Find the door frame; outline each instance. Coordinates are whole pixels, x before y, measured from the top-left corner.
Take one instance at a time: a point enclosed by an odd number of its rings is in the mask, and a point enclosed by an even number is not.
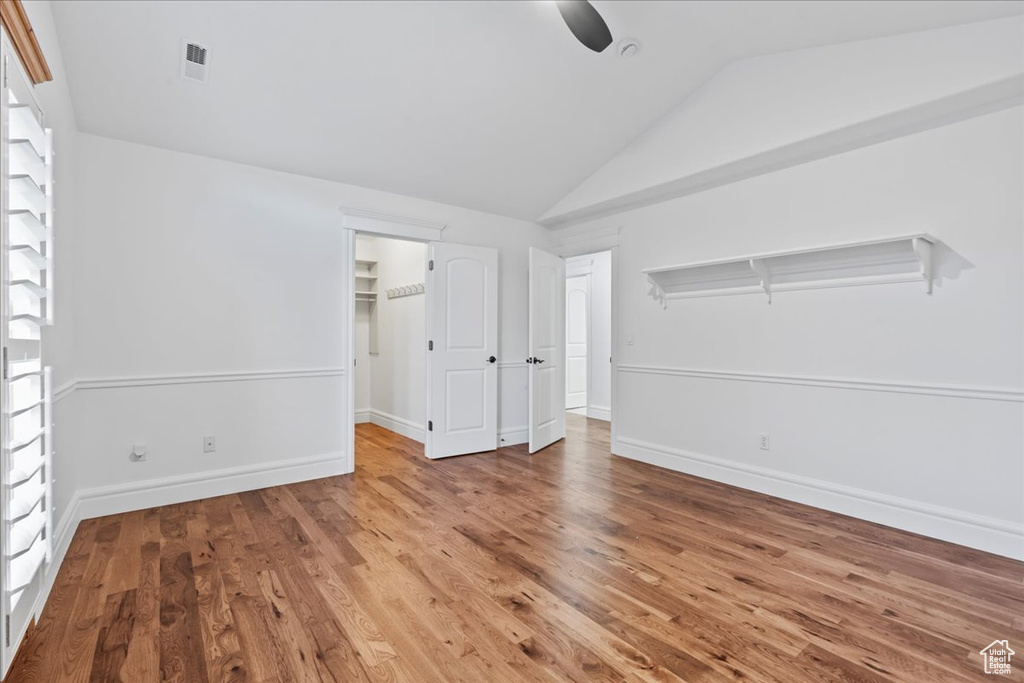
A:
[[[341,207],[342,219],[342,311],[344,326],[342,354],[345,361],[345,368],[342,374],[344,403],[342,419],[342,454],[343,474],[353,473],[355,466],[355,407],[354,403],[355,333],[355,238],[358,234],[425,243],[444,241],[443,235],[446,225],[413,218],[379,213],[360,209]],[[425,404],[429,406],[429,395],[424,395]],[[428,358],[427,370],[428,376],[430,371]]]
[[[593,369],[592,338],[592,287],[593,283],[592,274],[592,261],[584,267],[580,266],[579,270],[572,275],[569,274],[568,262],[566,269],[566,291],[568,295],[568,279],[576,277],[585,277],[587,282],[586,313],[586,346],[587,350],[586,363],[587,395],[587,403],[584,407],[585,409],[589,407],[591,380]],[[566,303],[566,346],[568,346],[568,297]],[[566,401],[568,398],[568,360],[567,358],[565,371],[566,379]],[[567,262],[570,257],[563,257]],[[564,409],[568,410],[567,404]]]
[[[619,333],[619,298],[620,294],[619,279],[619,238],[620,226],[615,228],[596,230],[588,235],[567,237],[564,242],[553,246],[552,252],[566,258],[594,254],[606,251],[610,251],[611,307],[611,343],[612,347],[611,380],[610,448],[613,454],[618,454],[618,428],[617,430],[619,367],[620,346]]]

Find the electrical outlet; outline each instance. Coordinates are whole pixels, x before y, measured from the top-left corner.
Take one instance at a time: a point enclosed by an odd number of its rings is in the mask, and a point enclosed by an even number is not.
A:
[[[216,437],[212,435],[208,435],[203,437],[203,453],[211,453],[216,451]]]
[[[147,458],[147,452],[145,444],[134,444],[131,452],[129,456],[130,461],[137,462],[145,461]]]
[[[761,433],[759,437],[759,446],[761,450],[770,450],[770,438],[768,434]]]

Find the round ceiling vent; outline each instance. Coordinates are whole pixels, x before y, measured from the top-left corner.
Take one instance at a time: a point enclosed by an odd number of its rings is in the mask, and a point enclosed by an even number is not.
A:
[[[640,45],[637,40],[628,38],[620,41],[617,46],[619,56],[625,58],[632,57],[639,53],[640,49]]]

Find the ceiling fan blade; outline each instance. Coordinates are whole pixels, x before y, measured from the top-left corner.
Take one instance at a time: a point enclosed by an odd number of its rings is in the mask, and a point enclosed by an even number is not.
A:
[[[574,36],[586,47],[596,52],[601,52],[610,45],[613,39],[610,31],[606,23],[596,9],[586,0],[558,0],[556,4],[563,19]]]

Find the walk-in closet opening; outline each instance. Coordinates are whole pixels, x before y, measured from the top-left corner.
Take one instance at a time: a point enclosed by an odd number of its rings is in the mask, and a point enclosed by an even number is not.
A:
[[[428,248],[426,243],[358,234],[355,241],[355,319],[354,414],[356,423],[371,423],[419,443],[413,451],[422,455],[426,420],[426,369],[427,357],[425,284]],[[356,445],[356,464],[359,462],[359,439]]]

